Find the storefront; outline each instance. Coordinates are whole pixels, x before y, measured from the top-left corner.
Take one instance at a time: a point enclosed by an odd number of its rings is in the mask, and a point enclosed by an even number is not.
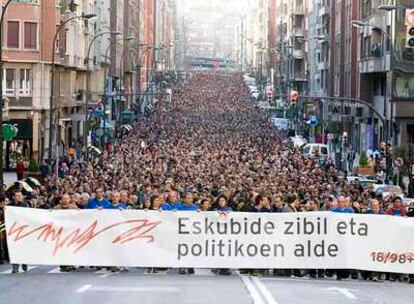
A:
[[[21,157],[26,163],[30,160],[33,154],[33,121],[28,119],[13,119],[7,122],[8,124],[15,125],[18,130],[16,137],[12,140],[6,142],[4,154],[5,158],[4,164],[7,171],[15,170],[17,163]]]

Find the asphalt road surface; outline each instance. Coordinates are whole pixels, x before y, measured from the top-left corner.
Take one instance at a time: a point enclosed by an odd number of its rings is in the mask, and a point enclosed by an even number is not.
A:
[[[296,304],[300,303],[319,304],[344,304],[351,303],[388,304],[414,304],[414,286],[407,283],[375,282],[369,282],[354,280],[337,281],[330,279],[285,278],[269,276],[261,277],[256,277],[241,275],[235,272],[229,276],[219,276],[206,269],[196,269],[194,275],[179,275],[176,270],[171,270],[167,273],[157,274],[148,274],[142,269],[134,269],[114,273],[104,270],[81,269],[71,273],[60,273],[59,268],[51,266],[33,266],[25,273],[11,274],[11,265],[0,265],[0,303],[15,304],[25,303],[38,304],[50,303],[57,304],[79,303],[122,304],[132,303],[165,304],[185,303],[192,304],[234,303],[249,304]]]

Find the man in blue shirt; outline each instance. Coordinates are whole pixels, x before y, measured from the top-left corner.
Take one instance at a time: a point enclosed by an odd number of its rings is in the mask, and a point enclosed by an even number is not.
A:
[[[166,202],[164,202],[161,208],[163,210],[168,211],[173,210],[177,210],[177,205],[180,204],[178,191],[172,190],[170,192],[169,190],[168,196]]]
[[[121,203],[121,197],[120,192],[116,191],[114,191],[111,196],[111,201],[112,209],[127,209],[128,207],[126,203]]]
[[[354,212],[351,208],[347,207],[347,201],[345,197],[343,196],[339,196],[338,199],[338,204],[337,208],[335,208],[331,209],[332,212],[343,213],[354,213]]]
[[[97,188],[95,192],[95,198],[90,200],[86,206],[85,209],[112,209],[112,204],[105,198],[104,197],[104,192],[102,188]]]
[[[186,192],[184,196],[184,198],[183,202],[178,203],[173,206],[173,210],[182,211],[197,211],[198,209],[197,205],[195,204],[194,203],[194,198],[192,193],[190,192]],[[179,274],[186,274],[186,273],[190,274],[194,274],[194,268],[190,268],[184,269],[186,268],[180,268],[179,270]]]
[[[194,203],[194,198],[192,193],[191,192],[187,192],[184,197],[184,201],[178,203],[173,206],[173,209],[179,211],[197,211],[198,209],[197,205],[195,204]]]

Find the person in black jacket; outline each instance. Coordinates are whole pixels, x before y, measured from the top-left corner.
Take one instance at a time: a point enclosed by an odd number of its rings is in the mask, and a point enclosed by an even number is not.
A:
[[[10,204],[7,206],[14,207],[23,207],[28,208],[30,207],[28,203],[24,200],[24,197],[21,191],[15,191],[12,196],[12,200]],[[20,265],[18,264],[12,264],[12,274],[19,273],[19,269]],[[27,265],[23,264],[22,266],[22,270],[25,271],[27,271]]]

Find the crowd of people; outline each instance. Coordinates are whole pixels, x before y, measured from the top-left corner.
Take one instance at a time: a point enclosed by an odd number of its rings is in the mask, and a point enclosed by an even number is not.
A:
[[[414,216],[413,209],[405,206],[400,198],[377,196],[370,187],[364,188],[356,182],[351,184],[340,178],[332,161],[328,159],[321,163],[317,156],[305,157],[300,150],[287,143],[285,133],[277,129],[270,123],[267,113],[245,98],[248,94],[248,89],[243,83],[241,74],[229,73],[198,72],[184,83],[176,83],[172,89],[172,101],[162,100],[156,103],[154,113],[149,117],[139,117],[131,132],[122,133],[111,145],[108,145],[96,162],[79,162],[72,159],[65,162],[64,172],[58,180],[49,176],[30,196],[23,196],[21,191],[0,197],[0,204],[45,209],[78,209],[93,208],[116,209],[123,208],[154,210],[183,210],[259,212],[333,211],[337,212],[377,214],[400,216]],[[8,257],[3,234],[0,250],[0,262]],[[374,278],[373,273],[366,278]]]

